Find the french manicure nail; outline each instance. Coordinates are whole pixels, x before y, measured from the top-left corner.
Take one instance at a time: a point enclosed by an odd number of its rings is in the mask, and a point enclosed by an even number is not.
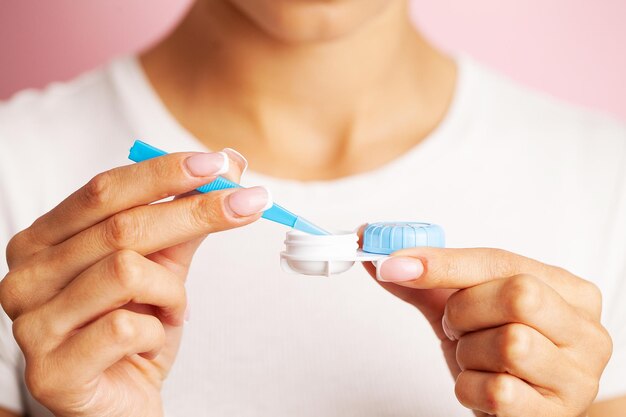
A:
[[[212,153],[198,153],[191,156],[186,159],[185,163],[188,170],[193,176],[203,177],[219,175],[228,172],[229,168],[229,159],[227,154],[223,152],[216,152]]]
[[[244,188],[233,193],[228,196],[227,203],[232,211],[236,214],[243,217],[248,216],[262,212],[270,208],[273,204],[271,195],[265,187],[256,186],[258,187]]]
[[[445,318],[445,314],[442,318],[442,328],[444,332],[445,335],[452,341],[458,340],[450,329]]]
[[[422,262],[418,259],[410,257],[393,256],[385,258],[378,262],[377,269],[377,280],[385,282],[401,282],[414,280],[419,278],[422,274],[424,270]]]
[[[242,177],[246,171],[248,167],[248,162],[246,158],[240,153],[234,149],[232,148],[226,148],[222,150],[239,162],[242,166],[243,167],[241,173]]]

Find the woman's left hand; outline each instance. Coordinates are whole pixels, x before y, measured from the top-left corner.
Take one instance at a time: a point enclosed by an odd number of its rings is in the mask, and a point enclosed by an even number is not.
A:
[[[415,248],[398,251],[379,265],[377,272],[371,264],[365,266],[388,291],[417,307],[429,321],[439,338],[449,367],[456,380],[455,392],[458,399],[463,405],[475,411],[475,415],[576,417],[584,415],[597,394],[599,380],[611,354],[612,344],[609,334],[600,323],[601,294],[595,285],[562,269],[498,249],[453,249]]]

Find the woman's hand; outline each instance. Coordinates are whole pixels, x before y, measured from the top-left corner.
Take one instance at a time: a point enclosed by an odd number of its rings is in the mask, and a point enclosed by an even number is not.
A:
[[[246,162],[234,152],[173,154],[102,173],[12,239],[7,248],[8,274],[0,284],[0,302],[12,320],[14,335],[25,356],[27,386],[33,396],[58,416],[161,416],[160,387],[176,357],[186,309],[185,280],[193,254],[204,237],[209,233],[245,225],[258,219],[268,203],[267,191],[261,188],[223,190],[205,194],[193,194],[165,202],[149,204],[166,197],[186,193],[212,180],[232,167],[227,175],[237,182]]]
[[[597,393],[600,376],[611,354],[612,344],[609,335],[600,323],[601,295],[596,286],[561,269],[501,250],[493,249],[450,249],[417,248],[398,251],[380,265],[377,272],[371,264],[365,266],[387,290],[421,310],[442,342],[442,348],[449,367],[456,380],[456,396],[463,405],[475,411],[476,416],[492,415],[512,417],[532,416],[571,417],[584,416]]]

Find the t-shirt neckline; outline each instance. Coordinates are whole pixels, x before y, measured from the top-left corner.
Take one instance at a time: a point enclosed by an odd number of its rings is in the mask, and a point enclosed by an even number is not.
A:
[[[459,56],[455,59],[457,66],[457,78],[454,93],[449,107],[441,122],[427,137],[400,156],[372,170],[331,180],[320,180],[304,181],[275,177],[249,170],[245,176],[254,183],[304,187],[309,186],[318,186],[343,188],[361,184],[372,178],[381,175],[392,178],[395,172],[403,172],[408,163],[414,169],[417,165],[426,169],[448,153],[454,151],[462,137],[467,137],[471,119],[469,115],[471,109],[470,100],[473,83],[471,79],[473,75],[472,63],[467,57]],[[115,59],[109,67],[108,72],[126,119],[131,129],[137,137],[132,139],[141,139],[167,151],[206,151],[210,150],[174,118],[152,86],[137,57],[133,55]]]

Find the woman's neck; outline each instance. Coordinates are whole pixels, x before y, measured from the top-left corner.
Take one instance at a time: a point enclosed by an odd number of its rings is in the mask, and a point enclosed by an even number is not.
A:
[[[146,73],[167,107],[182,125],[210,148],[234,147],[248,157],[253,170],[275,176],[306,180],[335,178],[373,169],[393,159],[418,143],[434,129],[446,113],[454,90],[455,68],[453,62],[430,47],[409,24],[405,2],[398,1],[355,32],[338,39],[316,43],[292,44],[281,42],[264,32],[225,1],[197,2],[180,26],[172,34],[141,57]]]

